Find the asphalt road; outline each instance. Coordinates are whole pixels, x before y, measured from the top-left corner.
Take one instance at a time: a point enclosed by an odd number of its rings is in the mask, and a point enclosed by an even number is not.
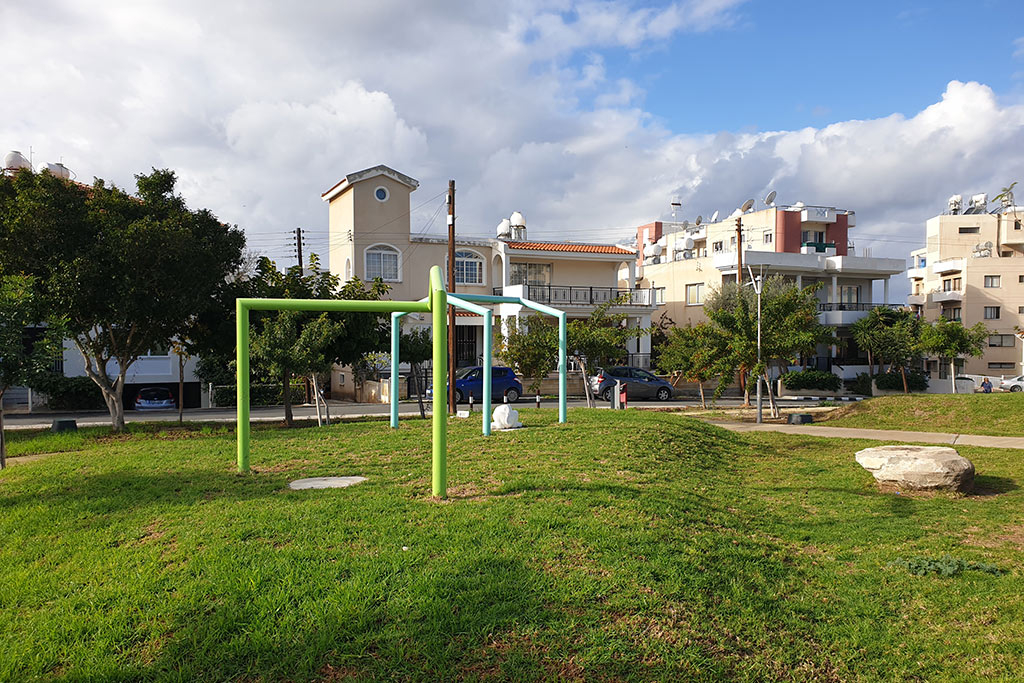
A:
[[[109,414],[105,412],[91,412],[65,413],[5,414],[4,419],[6,429],[32,429],[49,428],[54,418],[74,418],[79,426],[110,424]],[[331,418],[373,416],[390,414],[389,405],[381,404],[330,402]],[[188,409],[184,411],[184,420],[191,422],[234,422],[236,418],[235,408],[208,408],[204,409]],[[148,422],[177,422],[178,416],[177,411],[136,411],[130,410],[125,413],[126,423]],[[252,421],[284,421],[283,406],[253,408],[250,413]],[[681,399],[665,402],[641,401],[630,403],[639,407],[690,407],[699,406],[699,399]],[[316,409],[311,404],[293,407],[294,417],[299,420],[316,419]],[[419,416],[416,402],[401,402],[400,407],[400,416]],[[534,407],[534,401],[524,398],[513,405],[519,410],[528,410]],[[741,405],[742,400],[727,398],[719,401],[717,405],[721,407],[733,407]],[[779,401],[781,406],[815,405],[814,401]],[[568,402],[569,407],[586,407],[584,399],[573,399]],[[554,408],[558,403],[554,400],[541,401],[543,407]],[[608,408],[608,404],[598,400],[598,408]],[[458,407],[463,410],[469,408],[465,403]],[[429,414],[430,406],[428,402],[425,406]],[[475,410],[480,411],[477,403]],[[767,399],[764,404],[767,411]]]

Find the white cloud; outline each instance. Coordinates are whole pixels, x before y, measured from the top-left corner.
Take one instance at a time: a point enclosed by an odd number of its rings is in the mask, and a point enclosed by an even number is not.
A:
[[[384,162],[422,181],[413,203],[422,204],[457,179],[461,228],[485,235],[514,208],[525,212],[534,237],[621,238],[632,226],[667,213],[669,196],[681,194],[686,217],[730,210],[743,200],[776,188],[782,200],[831,204],[858,210],[857,245],[874,244],[876,254],[904,255],[949,194],[994,190],[1024,176],[1024,162],[1011,152],[1024,144],[1024,107],[1001,102],[984,84],[953,82],[923,111],[798,130],[691,135],[670,129],[643,108],[643,91],[633,80],[608,74],[607,51],[643,49],[687,32],[728,29],[743,13],[738,0],[688,0],[653,9],[622,1],[516,0],[501,10],[491,2],[423,1],[411,6],[399,0],[364,3],[248,3],[243,14],[234,5],[187,0],[171,5],[115,1],[86,6],[69,0],[0,4],[0,38],[5,46],[5,68],[0,71],[0,147],[36,150],[36,161],[62,158],[85,179],[95,175],[131,186],[133,173],[164,166],[178,169],[187,199],[247,228],[256,246],[279,247],[296,225],[325,231],[328,214],[319,194],[347,172]],[[422,227],[435,207],[430,203],[413,217],[413,229]]]

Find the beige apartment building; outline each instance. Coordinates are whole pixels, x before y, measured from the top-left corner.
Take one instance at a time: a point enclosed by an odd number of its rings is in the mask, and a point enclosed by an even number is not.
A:
[[[631,327],[648,327],[660,300],[660,291],[652,287],[635,287],[636,248],[605,244],[528,240],[523,216],[517,212],[500,224],[495,238],[456,236],[454,292],[522,297],[565,310],[570,319],[586,317],[601,303],[621,297],[625,300],[611,311],[625,314]],[[429,268],[438,264],[447,275],[447,234],[412,234],[410,223],[410,196],[420,185],[415,179],[382,165],[349,174],[321,196],[329,204],[329,269],[346,280],[354,276],[367,280],[379,277],[391,287],[389,298],[415,301],[426,296]],[[455,341],[457,366],[482,363],[483,329],[481,317],[459,312],[456,320]],[[649,362],[650,336],[635,340],[629,349],[631,362],[642,365]],[[494,316],[503,322],[530,313],[517,304],[498,304]],[[429,316],[412,314],[403,319],[403,326],[430,328]],[[460,232],[466,229],[460,221],[457,225]]]
[[[726,219],[703,223],[653,222],[637,228],[638,261],[636,278],[645,287],[664,288],[664,303],[657,311],[655,322],[664,317],[676,325],[694,324],[706,320],[703,310],[704,297],[725,282],[737,280],[737,218],[741,219],[743,279],[749,281],[747,267],[766,276],[781,275],[804,287],[819,282],[819,316],[822,323],[836,328],[844,344],[819,348],[816,356],[807,365],[834,372],[845,379],[867,370],[866,357],[849,337],[849,326],[876,306],[903,306],[889,302],[889,278],[905,271],[905,259],[873,257],[870,253],[856,254],[849,234],[856,224],[855,212],[834,207],[805,205],[777,206],[773,204],[743,213],[739,209]]]
[[[964,373],[976,375],[1018,375],[1023,373],[1021,340],[1014,335],[1015,327],[1024,325],[1024,207],[1003,206],[989,213],[987,195],[974,195],[965,210],[961,195],[951,196],[947,212],[929,219],[926,224],[926,246],[911,253],[911,267],[906,271],[912,288],[906,302],[924,319],[932,322],[940,316],[960,321],[968,327],[982,322],[990,332],[983,357],[958,361]],[[947,364],[932,358],[927,360],[927,369],[940,378],[947,378]]]

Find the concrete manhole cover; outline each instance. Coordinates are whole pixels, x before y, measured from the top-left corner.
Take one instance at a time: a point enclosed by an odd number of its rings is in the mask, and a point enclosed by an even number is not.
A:
[[[342,477],[316,477],[296,480],[289,483],[289,488],[295,490],[312,489],[345,488],[366,481],[366,477],[358,476],[344,476]]]

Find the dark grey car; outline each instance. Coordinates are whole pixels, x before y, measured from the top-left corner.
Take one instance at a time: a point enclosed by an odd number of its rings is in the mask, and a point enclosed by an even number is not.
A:
[[[675,393],[674,387],[667,381],[659,378],[648,371],[640,368],[624,366],[600,369],[597,375],[591,378],[591,388],[594,394],[605,400],[611,400],[616,380],[625,384],[628,399],[656,399],[662,401],[669,401]]]

